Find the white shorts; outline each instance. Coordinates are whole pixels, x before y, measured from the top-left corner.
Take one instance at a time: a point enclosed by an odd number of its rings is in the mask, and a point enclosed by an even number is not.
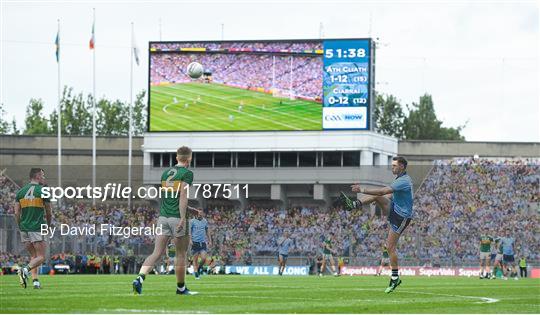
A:
[[[503,254],[496,254],[495,261],[502,261],[503,259]]]
[[[491,255],[491,253],[489,252],[480,252],[480,258],[481,260],[486,259],[490,259]]]
[[[156,226],[161,226],[162,230],[162,235],[167,236],[173,236],[177,238],[185,236],[189,235],[188,234],[188,222],[186,222],[186,224],[185,228],[181,231],[177,232],[177,227],[180,221],[180,218],[172,217],[167,217],[159,216]]]
[[[25,243],[26,242],[34,243],[37,242],[41,241],[45,241],[45,235],[42,235],[41,232],[30,232],[20,231],[21,238],[21,242]]]

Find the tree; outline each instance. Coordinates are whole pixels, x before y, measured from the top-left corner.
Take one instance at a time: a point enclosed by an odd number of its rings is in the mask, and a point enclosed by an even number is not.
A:
[[[4,107],[3,103],[0,103],[0,134],[7,134],[9,129],[9,123],[4,118],[6,114],[6,113],[3,107]]]
[[[64,87],[61,100],[61,114],[62,123],[61,121],[62,134],[67,135],[92,135],[92,97],[89,95],[85,101],[84,97],[82,93],[75,95],[72,88]],[[50,115],[50,128],[53,134],[57,134],[57,110],[55,109]]]
[[[102,98],[97,104],[98,111],[97,112],[97,120],[96,122],[97,134],[102,135],[127,135],[129,126],[129,115],[128,111],[129,109],[127,105],[118,100],[112,102]]]
[[[17,126],[16,121],[14,116],[11,123],[11,134],[14,135],[19,135],[20,133],[20,132]]]
[[[42,112],[43,108],[43,101],[40,99],[31,99],[26,109],[25,126],[24,134],[31,135],[40,135],[49,134],[50,130],[48,126],[48,121],[44,116]]]
[[[83,93],[75,94],[73,88],[65,86],[63,90],[60,102],[61,114],[61,134],[66,135],[92,135],[93,96],[89,94],[85,97]],[[114,101],[103,98],[96,103],[96,134],[101,135],[128,135],[129,127],[129,103],[118,100]],[[49,115],[47,119],[43,112],[44,105],[42,99],[30,99],[26,112],[24,134],[57,134],[58,105]],[[143,90],[135,96],[132,115],[133,121],[133,135],[142,135],[146,130],[146,91]],[[0,104],[0,134],[20,134],[14,117],[10,124],[5,118],[4,104]]]
[[[401,139],[403,138],[403,124],[405,116],[401,105],[393,95],[377,95],[375,102],[374,115],[373,120],[375,121],[376,131],[386,135],[392,136]]]
[[[133,123],[133,135],[141,135],[146,132],[147,126],[146,121],[147,123],[147,104],[145,100],[146,91],[142,90],[139,94],[137,94],[134,102],[132,119]]]
[[[456,128],[448,128],[442,127],[442,121],[438,120],[434,108],[433,101],[431,95],[426,94],[420,97],[419,103],[413,103],[411,107],[408,107],[409,111],[403,122],[404,130],[404,138],[411,140],[459,140],[463,141],[464,137],[460,133],[464,126],[460,126]]]

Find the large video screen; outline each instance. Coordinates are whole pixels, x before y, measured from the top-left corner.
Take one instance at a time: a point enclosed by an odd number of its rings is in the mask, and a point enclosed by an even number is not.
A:
[[[371,64],[372,58],[371,39],[327,39],[321,40],[191,42],[150,42],[148,128],[149,132],[168,131],[286,131],[370,129]]]

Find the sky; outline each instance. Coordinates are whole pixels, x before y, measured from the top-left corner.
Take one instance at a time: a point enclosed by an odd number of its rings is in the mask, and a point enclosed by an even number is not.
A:
[[[466,124],[463,134],[468,141],[540,141],[539,76],[539,7],[536,1],[261,1],[183,1],[78,1],[1,1],[0,59],[1,63],[0,102],[4,104],[7,120],[16,119],[19,126],[23,125],[26,106],[31,98],[41,98],[45,103],[44,111],[47,115],[56,107],[58,86],[54,43],[59,19],[61,27],[61,82],[79,92],[92,93],[92,53],[88,46],[91,35],[93,7],[96,13],[96,94],[111,99],[130,100],[130,67],[131,21],[134,25],[136,40],[141,51],[141,66],[134,68],[134,92],[146,89],[148,82],[148,41],[167,40],[220,40],[223,36],[225,40],[319,38],[321,22],[323,26],[323,38],[372,37],[379,41],[376,57],[376,92],[395,95],[404,105],[416,102],[423,93],[432,94],[436,112],[446,128]]]

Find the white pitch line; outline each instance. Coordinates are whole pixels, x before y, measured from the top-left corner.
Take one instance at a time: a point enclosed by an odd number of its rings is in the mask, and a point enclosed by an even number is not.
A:
[[[447,297],[463,298],[468,299],[478,299],[482,300],[474,303],[481,304],[495,303],[500,301],[499,299],[484,297],[474,296],[470,296],[456,295],[439,293],[423,292],[399,290],[397,291],[399,292],[417,294],[431,295]],[[356,288],[352,288],[349,290],[358,291],[381,291],[378,289],[368,289]]]
[[[201,101],[200,103],[207,104],[208,106],[217,107],[223,109],[227,111],[249,116],[256,119],[261,120],[267,121],[271,123],[287,127],[288,128],[294,130],[301,130],[303,129],[297,127],[280,122],[252,114],[245,112],[226,107],[226,106],[219,105]],[[165,92],[161,92],[162,94],[166,94],[170,95],[175,96],[175,94]],[[207,96],[206,95],[202,93],[199,94]],[[188,93],[195,93],[193,92],[189,92],[188,90]]]
[[[307,121],[311,123],[319,123],[319,121],[303,117],[296,115],[283,112],[272,109],[268,108],[270,109],[265,109],[263,110],[273,112],[280,115],[285,115],[290,117]],[[170,87],[173,89],[177,90],[186,91],[189,93],[204,95],[204,96],[214,98],[221,100],[224,98],[220,97],[219,97],[203,93],[196,90],[190,88],[184,87],[181,89],[176,88],[178,87]],[[250,96],[259,99],[266,100],[266,98],[260,96],[254,95]]]
[[[475,303],[479,304],[484,304],[495,303],[501,301],[498,299],[485,297],[471,296],[456,295],[448,294],[436,293],[426,292],[406,291],[400,290],[400,292],[410,293],[417,294],[434,295],[438,296],[455,297],[470,299],[478,299],[482,300]]]
[[[173,104],[174,104],[174,102],[170,102],[172,103],[169,103],[163,106],[162,109],[165,113],[170,114],[167,110],[167,107]]]

